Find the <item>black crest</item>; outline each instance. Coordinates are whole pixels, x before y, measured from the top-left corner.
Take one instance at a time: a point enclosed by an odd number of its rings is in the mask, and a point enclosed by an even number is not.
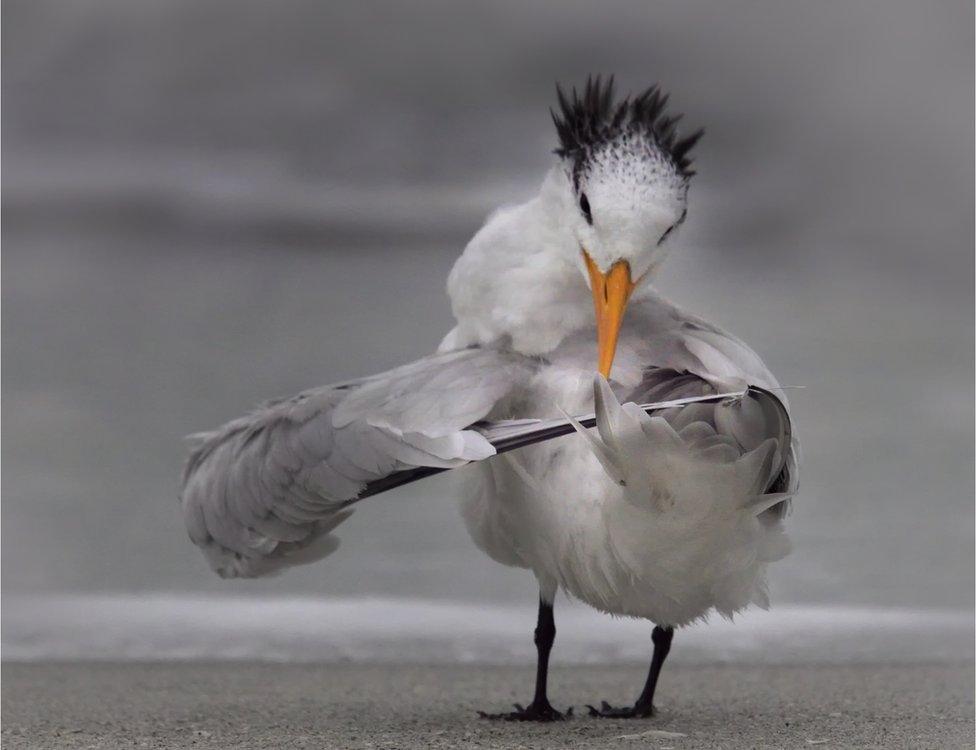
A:
[[[600,76],[588,77],[582,96],[574,87],[569,98],[557,83],[557,93],[560,113],[550,110],[561,142],[555,153],[575,161],[575,172],[579,171],[593,147],[611,141],[627,131],[642,131],[652,139],[658,147],[671,161],[680,175],[687,178],[695,173],[691,168],[690,151],[704,133],[702,128],[686,137],[679,138],[676,126],[682,115],[671,116],[664,111],[669,97],[656,84],[634,98],[629,96],[618,103],[614,101],[614,82],[612,76],[604,82]]]

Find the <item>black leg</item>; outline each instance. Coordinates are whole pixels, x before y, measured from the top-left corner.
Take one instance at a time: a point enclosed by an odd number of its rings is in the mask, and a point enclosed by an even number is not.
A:
[[[674,632],[673,628],[656,626],[652,633],[652,639],[654,646],[653,654],[647,678],[643,689],[634,706],[626,708],[614,708],[604,701],[599,709],[589,705],[590,715],[606,718],[644,718],[652,716],[654,712],[653,701],[655,690],[662,666],[669,652]]]
[[[554,709],[547,698],[547,682],[549,657],[556,633],[552,605],[540,599],[537,624],[534,634],[534,641],[537,648],[538,659],[534,698],[529,707],[524,707],[520,704],[515,704],[515,712],[496,714],[478,713],[483,718],[516,721],[552,721],[564,719],[572,715],[572,708],[563,714]]]
[[[674,632],[672,628],[655,627],[652,633],[652,639],[654,646],[653,655],[646,682],[641,694],[635,704],[635,710],[649,716],[653,713],[653,699],[658,678],[663,664],[669,653]]]

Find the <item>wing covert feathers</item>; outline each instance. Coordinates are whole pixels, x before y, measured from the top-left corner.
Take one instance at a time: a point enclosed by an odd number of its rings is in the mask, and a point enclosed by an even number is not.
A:
[[[330,532],[352,513],[348,506],[370,492],[371,483],[395,487],[398,473],[451,468],[494,455],[495,449],[484,436],[468,427],[484,418],[528,371],[525,359],[493,350],[469,349],[435,355],[363,381],[308,390],[291,398],[272,402],[216,430],[194,436],[195,445],[184,469],[181,503],[190,539],[202,549],[214,570],[224,577],[252,577],[271,574],[287,566],[312,562],[333,553],[339,542]]]

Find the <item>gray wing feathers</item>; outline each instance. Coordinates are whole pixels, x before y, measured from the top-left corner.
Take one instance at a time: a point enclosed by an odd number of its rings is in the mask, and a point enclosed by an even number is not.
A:
[[[756,353],[746,344],[736,337],[702,320],[677,309],[671,308],[671,325],[651,326],[647,331],[647,364],[680,372],[694,374],[723,390],[731,390],[740,385],[757,386],[774,391],[780,386]]]
[[[779,384],[756,353],[738,338],[700,319],[673,308],[675,325],[648,334],[648,367],[642,382],[628,398],[638,403],[691,396],[750,387],[750,397],[731,401],[720,407],[698,403],[666,414],[669,421],[678,431],[696,422],[701,422],[714,429],[715,437],[703,436],[699,444],[709,457],[731,460],[733,451],[739,456],[756,449],[767,439],[777,439],[778,452],[776,465],[783,468],[773,477],[769,492],[784,494],[795,492],[797,486],[799,446],[790,418],[788,402]],[[785,502],[777,510],[782,513],[788,508]]]
[[[778,395],[759,387],[750,387],[743,396],[710,402],[698,402],[657,412],[671,427],[689,450],[710,461],[727,462],[739,461],[745,473],[755,480],[750,494],[757,497],[757,502],[767,502],[770,516],[780,517],[787,511],[789,498],[797,489],[797,443],[787,407]],[[713,384],[699,375],[666,368],[652,368],[647,370],[641,384],[626,397],[626,401],[639,403],[708,396],[718,392]],[[770,502],[770,494],[780,496],[775,502]]]
[[[273,402],[215,431],[199,435],[185,468],[181,501],[189,536],[202,548],[213,568],[224,577],[249,577],[269,574],[289,565],[310,562],[333,552],[339,542],[329,533],[349,515],[348,505],[366,492],[370,483],[389,478],[391,474],[420,467],[450,468],[495,454],[488,439],[468,427],[486,416],[528,370],[525,359],[495,351],[471,349],[433,356],[367,380],[306,391],[292,398]]]

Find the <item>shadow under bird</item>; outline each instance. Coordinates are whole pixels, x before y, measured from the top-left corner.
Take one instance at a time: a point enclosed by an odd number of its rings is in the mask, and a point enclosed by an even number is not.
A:
[[[494,561],[531,570],[538,582],[537,674],[533,701],[487,718],[550,721],[568,716],[551,706],[546,691],[548,662],[556,631],[552,605],[558,589],[606,613],[652,621],[653,655],[645,686],[631,707],[589,706],[590,714],[609,718],[650,717],[657,680],[676,629],[716,611],[728,617],[752,604],[767,607],[765,567],[790,551],[782,523],[797,482],[797,445],[783,392],[760,358],[741,340],[669,303],[649,284],[667,253],[668,239],[686,217],[692,148],[702,131],[681,138],[658,87],[617,101],[612,82],[595,78],[580,92],[558,93],[556,162],[531,201],[495,211],[462,252],[447,280],[456,323],[437,352],[387,373],[308,391],[263,407],[212,432],[201,434],[185,468],[181,501],[189,536],[223,577],[255,577],[324,558],[339,546],[334,532],[362,498],[435,472],[471,464],[461,504],[463,517],[474,543]]]

